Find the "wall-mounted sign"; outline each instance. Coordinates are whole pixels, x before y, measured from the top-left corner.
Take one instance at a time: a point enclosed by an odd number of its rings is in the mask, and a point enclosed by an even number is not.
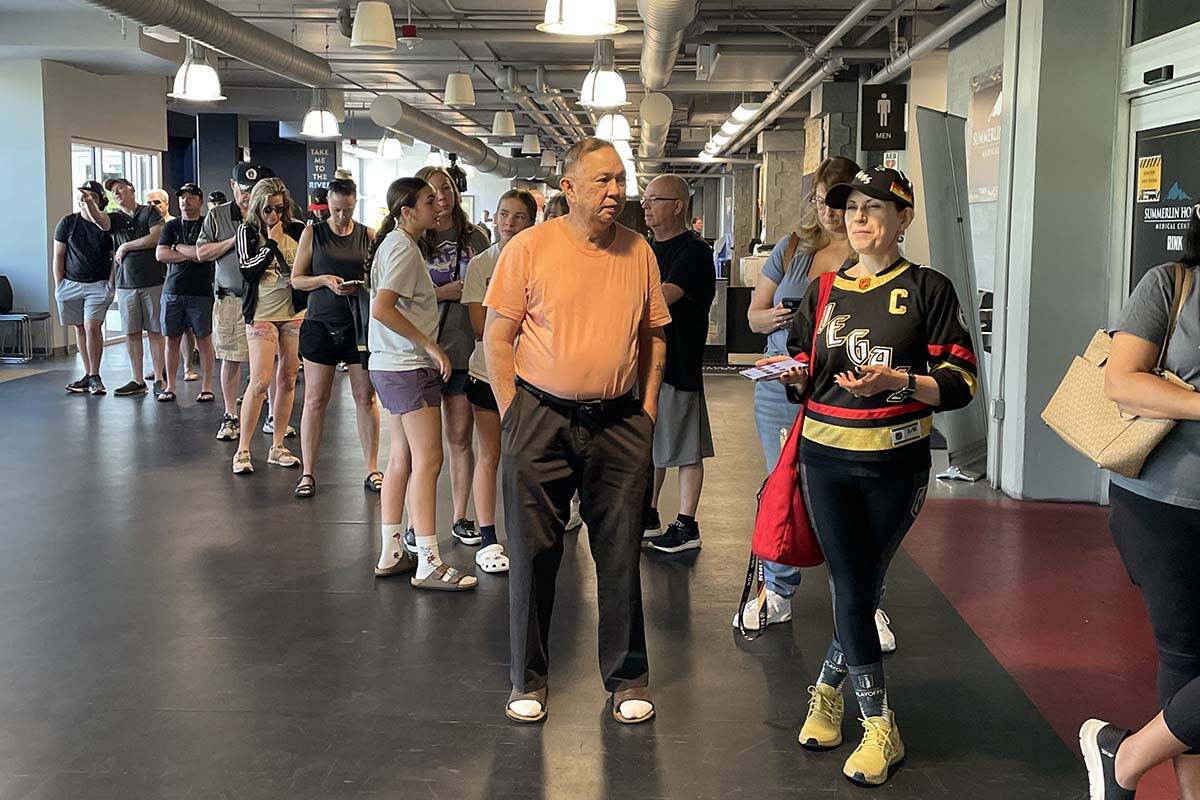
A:
[[[886,151],[883,156],[882,164],[884,168],[889,169],[899,170],[899,151]]]
[[[860,111],[861,129],[861,149],[866,151],[906,150],[906,129],[907,84],[887,84],[882,85],[863,85]]]
[[[1157,265],[1177,261],[1182,254],[1184,237],[1200,195],[1200,167],[1195,154],[1200,151],[1200,120],[1161,128],[1137,132],[1135,156],[1136,177],[1132,229],[1132,246],[1130,270],[1130,289],[1134,288],[1148,270]]]
[[[309,203],[315,189],[327,187],[337,167],[338,147],[337,142],[307,143],[306,163]]]
[[[1001,134],[1002,126],[1001,119],[1003,107],[1002,68],[998,66],[971,79],[972,96],[968,119],[967,173],[968,183],[968,199],[970,203],[995,202],[998,198]]]

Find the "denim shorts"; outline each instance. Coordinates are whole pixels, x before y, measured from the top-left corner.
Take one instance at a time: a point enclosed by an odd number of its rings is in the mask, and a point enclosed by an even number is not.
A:
[[[170,337],[182,336],[185,330],[190,328],[198,339],[211,336],[213,331],[213,308],[214,300],[212,296],[181,295],[172,293],[163,293],[161,301],[161,328],[164,335]]]

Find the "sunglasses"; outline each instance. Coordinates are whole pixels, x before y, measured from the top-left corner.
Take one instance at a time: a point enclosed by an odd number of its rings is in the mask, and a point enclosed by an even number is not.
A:
[[[267,205],[262,208],[262,213],[266,214],[269,213],[276,213],[281,215],[289,208],[285,205]]]

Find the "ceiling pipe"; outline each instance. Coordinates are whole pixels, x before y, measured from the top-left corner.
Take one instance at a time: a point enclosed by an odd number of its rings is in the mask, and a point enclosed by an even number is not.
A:
[[[774,84],[768,81],[704,81],[693,79],[677,79],[668,86],[669,91],[696,93],[716,93],[769,92]],[[544,70],[543,74],[546,84],[554,88],[566,89],[572,92],[577,92],[587,72],[586,67],[575,70]],[[535,83],[538,77],[537,70],[515,70],[515,81],[527,85]],[[640,87],[629,85],[628,90],[632,93],[639,91]]]
[[[565,151],[570,146],[566,139],[558,132],[560,127],[570,132],[574,129],[560,119],[553,121],[538,107],[524,87],[514,80],[515,70],[510,67],[504,67],[499,70],[496,80],[496,84],[505,98],[515,103],[537,124],[543,127],[547,134]]]
[[[669,83],[678,53],[683,43],[685,30],[695,20],[697,0],[637,0],[638,12],[645,24],[643,31],[640,73],[642,82],[650,92],[660,91]]]
[[[937,28],[897,59],[865,82],[871,85],[882,84],[902,75],[910,69],[914,61],[918,60],[946,42],[955,35],[976,22],[994,10],[1005,6],[1005,0],[974,0],[941,26]]]
[[[893,9],[878,21],[870,28],[851,43],[856,46],[862,45],[877,33],[885,28],[894,20],[909,10],[909,8],[915,4],[916,0],[894,0]]]
[[[464,135],[452,127],[390,95],[379,95],[371,102],[370,117],[379,126],[398,133],[409,135],[443,151],[457,153],[464,162],[483,172],[492,173],[508,178],[518,178],[534,180],[545,180],[552,176],[553,170],[541,166],[540,159],[505,157],[486,145],[481,139]]]
[[[332,80],[329,64],[319,57],[263,30],[203,0],[86,0],[89,4],[128,19],[146,27],[162,25],[208,48],[266,71],[309,87],[324,87]]]
[[[768,124],[781,114],[774,109],[785,99],[785,94],[791,86],[809,74],[811,70],[818,67],[840,40],[859,24],[883,0],[861,0],[817,45],[810,54],[794,67],[766,97],[755,116],[748,122],[744,133],[727,143],[716,155],[726,152],[735,152]],[[820,72],[830,74],[823,67]],[[798,102],[798,97],[790,103]],[[834,61],[840,65],[841,61]]]
[[[730,152],[735,152],[751,140],[759,132],[775,122],[780,117],[787,112],[801,100],[807,97],[817,86],[844,68],[844,61],[834,59],[823,63],[812,76],[790,93],[765,116],[760,118],[750,129],[725,148]]]
[[[641,140],[638,154],[644,158],[658,158],[663,156],[674,109],[669,97],[660,93],[651,93],[644,98],[639,107]]]

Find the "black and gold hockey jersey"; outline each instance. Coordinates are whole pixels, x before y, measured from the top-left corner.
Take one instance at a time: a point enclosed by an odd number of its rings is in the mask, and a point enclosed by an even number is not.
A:
[[[951,280],[935,270],[900,259],[878,275],[859,278],[848,276],[848,266],[837,273],[816,331],[816,361],[802,430],[801,455],[807,461],[833,461],[850,471],[869,475],[880,471],[929,469],[933,408],[901,394],[885,392],[871,397],[856,397],[836,384],[835,375],[868,364],[884,365],[900,371],[932,376],[940,385],[940,412],[964,407],[971,401],[977,385],[977,363],[971,339]],[[789,353],[802,358],[809,357],[821,283],[815,280],[808,290],[788,336]]]

